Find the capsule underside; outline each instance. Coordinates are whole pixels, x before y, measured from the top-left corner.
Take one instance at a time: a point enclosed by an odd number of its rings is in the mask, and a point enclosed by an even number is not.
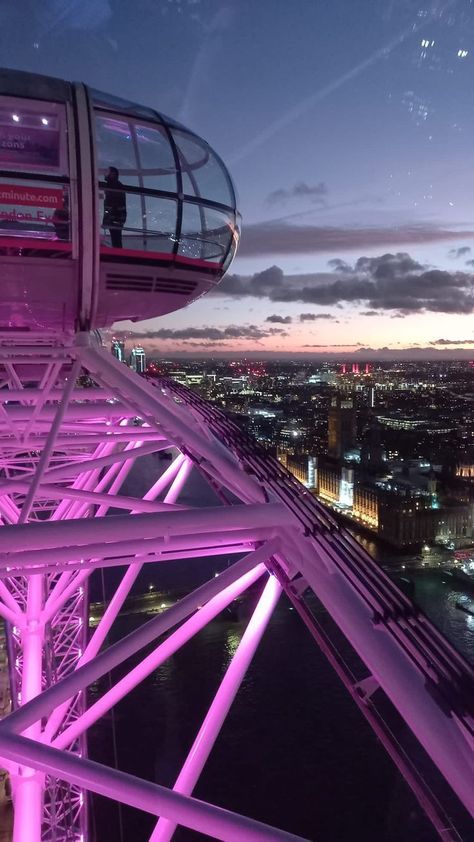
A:
[[[0,300],[0,330],[70,331],[105,327],[120,319],[140,320],[178,310],[216,286],[231,262],[239,240],[239,220],[232,181],[223,163],[204,140],[155,110],[106,95],[78,83],[13,71],[0,71],[0,270],[3,290]],[[117,169],[119,181],[104,180],[111,167]]]

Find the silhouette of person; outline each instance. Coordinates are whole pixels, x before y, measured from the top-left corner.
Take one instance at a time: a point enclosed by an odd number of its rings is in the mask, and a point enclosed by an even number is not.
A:
[[[124,190],[124,186],[119,179],[119,172],[116,167],[110,166],[105,176],[105,181],[107,186],[104,192],[104,210],[102,226],[109,229],[112,247],[117,248],[122,248],[122,232],[126,219],[127,214],[126,203],[126,194]]]
[[[55,210],[52,220],[56,235],[59,240],[69,240],[70,235],[69,228],[69,200],[68,193],[63,189],[63,207]]]

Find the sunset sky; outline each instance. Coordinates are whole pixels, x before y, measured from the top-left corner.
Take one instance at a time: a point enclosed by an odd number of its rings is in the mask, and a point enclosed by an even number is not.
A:
[[[165,355],[185,351],[192,353],[350,353],[359,348],[384,349],[474,350],[474,7],[469,0],[222,0],[137,0],[133,4],[112,0],[5,0],[0,7],[0,41],[4,66],[82,80],[104,90],[147,104],[175,117],[206,138],[227,162],[236,183],[244,225],[239,255],[218,291],[175,314],[134,326],[137,340]]]

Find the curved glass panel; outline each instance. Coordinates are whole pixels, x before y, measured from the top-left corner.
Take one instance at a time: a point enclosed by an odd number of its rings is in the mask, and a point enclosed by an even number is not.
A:
[[[166,131],[160,127],[152,128],[147,126],[137,125],[135,128],[140,169],[143,181],[143,186],[152,189],[173,192],[177,191],[176,167],[173,153]]]
[[[159,197],[145,196],[145,202],[146,224],[146,249],[153,251],[166,253],[170,253],[173,251],[176,239],[177,207],[176,201]]]
[[[218,264],[222,263],[226,259],[233,235],[233,222],[230,215],[213,209],[186,202],[183,207],[182,229],[178,252],[180,256],[208,261]]]
[[[233,220],[229,214],[206,207],[204,210],[206,230],[202,232],[207,244],[207,252],[210,244],[213,252],[217,246],[220,254],[216,258],[209,256],[206,259],[222,263],[226,258],[233,239]]]
[[[172,254],[176,252],[180,256],[221,266],[231,261],[238,239],[234,209],[235,198],[231,181],[223,164],[204,141],[186,131],[174,130],[174,139],[177,144],[180,171],[185,195],[196,197],[198,201],[183,201],[178,195],[178,179],[176,153],[166,128],[157,122],[152,125],[121,114],[101,112],[96,115],[97,152],[100,186],[102,239],[101,251],[121,249],[159,254]],[[101,180],[108,168],[115,167],[119,173],[118,180]],[[178,206],[182,206],[181,239],[177,245],[177,220]],[[207,201],[229,206],[229,213],[207,207]],[[176,195],[176,199],[156,195],[160,192]]]
[[[232,262],[236,252],[240,239],[240,227],[239,220],[237,217],[234,222],[230,222],[229,225],[231,232],[231,240],[229,249],[223,265],[223,272],[226,272]]]
[[[176,237],[177,205],[176,200],[146,195],[139,192],[129,192],[124,184],[119,190],[108,187],[101,192],[100,216],[102,232],[101,241],[101,250],[109,248],[170,254],[173,252]]]
[[[110,95],[95,89],[89,88],[88,90],[94,105],[118,112],[123,111],[135,116],[158,121],[157,115],[153,109],[138,104],[116,96]]]
[[[206,143],[195,136],[175,130],[173,136],[179,151],[181,165],[183,173],[183,189],[185,193],[234,207],[235,201],[233,190],[228,174],[221,162]]]
[[[136,174],[138,167],[132,136],[132,129],[129,121],[110,116],[96,115],[96,134],[97,160],[99,171],[102,175],[111,166],[117,167],[120,175],[128,171],[132,174]]]

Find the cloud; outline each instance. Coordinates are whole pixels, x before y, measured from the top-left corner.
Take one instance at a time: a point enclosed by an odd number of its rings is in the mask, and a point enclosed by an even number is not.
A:
[[[300,322],[305,322],[319,320],[332,320],[336,318],[333,315],[325,313],[318,314],[308,313],[300,313],[299,318]]]
[[[177,329],[162,328],[154,331],[134,332],[128,332],[124,335],[145,342],[153,342],[157,340],[187,342],[201,345],[210,343],[221,344],[229,341],[242,339],[260,342],[263,339],[274,336],[288,336],[284,330],[277,328],[263,328],[253,325],[241,326],[231,325],[225,328],[205,327],[200,328],[192,327]],[[120,332],[115,332],[116,337],[121,336]]]
[[[375,316],[380,315],[379,311],[375,310],[369,310],[361,312],[361,315],[367,317],[371,317]]]
[[[327,265],[331,267],[334,270],[340,272],[346,272],[350,273],[352,270],[350,265],[345,261],[339,258],[334,258],[329,260]]]
[[[331,306],[340,306],[345,303],[364,304],[368,310],[388,310],[397,311],[403,315],[419,312],[437,312],[467,314],[474,312],[474,274],[461,271],[450,272],[422,265],[406,253],[387,253],[377,257],[360,257],[349,270],[296,275],[285,275],[277,265],[248,277],[233,275],[227,277],[214,294],[239,297],[250,296],[261,298],[266,297],[274,302],[299,302],[326,307]]]
[[[312,203],[324,204],[326,196],[328,192],[327,186],[323,181],[315,185],[309,185],[301,180],[289,189],[280,188],[273,191],[268,195],[266,200],[267,204],[272,205],[282,204],[291,199],[298,198],[305,198],[310,199]]]
[[[456,248],[448,250],[448,257],[454,259],[458,259],[467,255],[471,253],[471,248],[467,246]]]
[[[308,348],[353,348],[353,349],[358,347],[360,343],[354,342],[355,343],[339,344],[328,343],[322,344],[305,344],[301,347]]]
[[[295,225],[283,220],[277,220],[244,225],[239,251],[239,257],[250,257],[272,255],[314,254],[328,252],[341,252],[351,250],[362,250],[371,248],[386,247],[447,241],[459,238],[460,232],[425,223],[386,228],[370,227],[326,227],[313,224]],[[464,232],[463,236],[474,236],[474,232]],[[341,270],[341,266],[333,268]]]
[[[269,315],[265,320],[266,322],[284,324],[290,324],[292,321],[292,317],[288,315],[284,317],[279,315]]]
[[[474,345],[474,339],[451,340],[449,339],[441,338],[430,342],[430,345],[435,346],[439,345],[444,346],[467,345]]]
[[[465,265],[468,266],[474,266],[474,260],[470,260],[466,261]]]

